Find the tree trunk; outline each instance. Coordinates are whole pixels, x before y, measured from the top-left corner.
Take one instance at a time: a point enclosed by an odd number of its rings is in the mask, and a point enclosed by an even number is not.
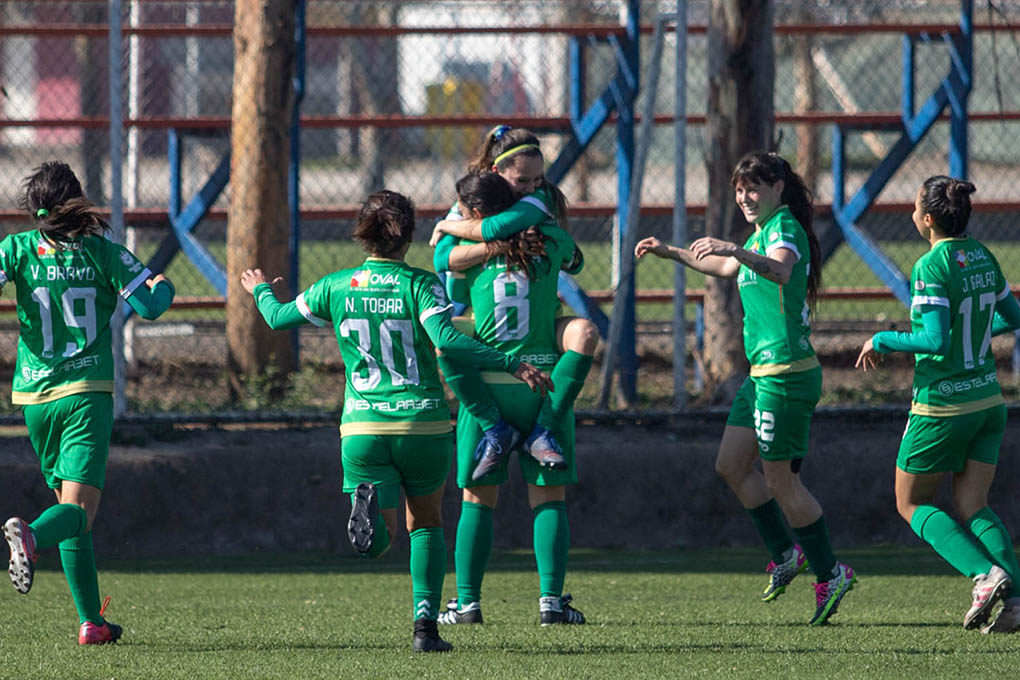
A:
[[[774,7],[771,0],[712,0],[708,31],[709,89],[707,115],[709,192],[706,219],[706,234],[742,244],[751,229],[736,206],[730,176],[737,161],[747,152],[772,148],[774,121],[773,97],[775,64],[773,42]],[[735,280],[708,277],[705,305],[705,367],[707,388],[717,402],[730,397],[747,369],[742,340],[742,310]]]
[[[235,56],[231,137],[230,202],[227,230],[227,334],[231,392],[235,399],[241,392],[243,376],[261,373],[270,367],[277,388],[296,365],[290,334],[269,329],[255,308],[253,300],[238,283],[245,268],[261,267],[269,279],[280,275],[287,282],[290,269],[289,222],[287,187],[293,90],[292,83],[295,56],[293,3],[286,0],[237,0],[234,33]]]

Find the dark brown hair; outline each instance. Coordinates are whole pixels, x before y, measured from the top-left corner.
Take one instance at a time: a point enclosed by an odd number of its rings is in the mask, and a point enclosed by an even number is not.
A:
[[[929,177],[923,184],[920,197],[922,211],[932,216],[939,234],[949,237],[956,237],[965,234],[972,208],[969,196],[977,190],[973,183],[941,175]]]
[[[479,174],[469,174],[461,178],[456,184],[458,198],[467,208],[478,211],[483,217],[497,214],[511,207],[516,200],[509,183],[496,172],[483,172]],[[494,257],[503,256],[508,269],[519,269],[531,278],[539,260],[547,255],[545,243],[548,238],[535,225],[505,239],[486,242],[486,261]]]
[[[532,157],[536,156],[542,158],[539,138],[524,128],[512,128],[506,125],[500,125],[489,131],[474,159],[469,163],[468,172],[475,174],[490,171],[494,165],[499,173],[507,170],[518,156]],[[561,228],[567,230],[567,202],[565,196],[556,185],[543,176],[541,185],[547,188],[551,198],[553,215]],[[500,160],[498,164],[494,163],[495,159],[516,147],[524,147]]]
[[[57,244],[76,240],[84,236],[104,233],[110,228],[98,208],[84,197],[80,182],[67,164],[59,161],[50,161],[34,169],[32,174],[22,181],[23,192],[18,201],[18,207],[28,212],[36,222],[40,231]]]
[[[735,186],[739,183],[772,185],[781,180],[785,183],[780,199],[782,203],[789,207],[791,213],[806,232],[810,250],[807,272],[807,300],[810,307],[814,308],[822,285],[821,278],[822,263],[820,246],[816,235],[813,230],[813,196],[803,180],[783,157],[776,153],[759,151],[749,153],[739,160],[731,176],[731,183]]]
[[[369,254],[382,257],[392,257],[412,238],[415,222],[414,204],[410,199],[398,193],[387,190],[382,190],[368,196],[359,212],[352,237],[361,244]]]

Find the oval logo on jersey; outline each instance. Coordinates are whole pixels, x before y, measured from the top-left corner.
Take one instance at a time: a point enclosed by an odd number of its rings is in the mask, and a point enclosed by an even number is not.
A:
[[[918,279],[915,283],[915,289],[919,291],[924,290],[926,285],[924,281]]]
[[[944,396],[949,396],[953,394],[955,390],[953,384],[949,381],[943,381],[939,383],[938,388],[939,393]]]

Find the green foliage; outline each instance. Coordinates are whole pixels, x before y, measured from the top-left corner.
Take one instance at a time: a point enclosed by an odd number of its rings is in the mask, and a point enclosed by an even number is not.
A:
[[[530,553],[496,553],[485,583],[485,625],[441,628],[441,633],[457,647],[451,654],[415,656],[410,651],[412,605],[406,553],[395,552],[373,562],[344,555],[260,555],[231,558],[182,558],[130,562],[101,559],[100,585],[113,599],[107,616],[125,627],[124,639],[117,646],[79,649],[74,641],[78,622],[55,558],[47,554],[30,595],[21,597],[8,587],[0,591],[0,666],[3,676],[22,679],[83,678],[211,679],[230,678],[571,678],[835,678],[994,677],[1015,664],[1016,641],[1012,636],[990,637],[962,630],[962,616],[969,603],[970,581],[947,568],[929,549],[890,547],[839,552],[858,571],[860,580],[828,627],[810,628],[806,624],[815,607],[810,574],[799,577],[776,603],[766,605],[757,600],[765,579],[762,550],[724,549],[650,552],[574,551],[566,584],[590,625],[540,628],[537,624],[537,579]],[[454,594],[453,573],[447,577],[445,595]]]

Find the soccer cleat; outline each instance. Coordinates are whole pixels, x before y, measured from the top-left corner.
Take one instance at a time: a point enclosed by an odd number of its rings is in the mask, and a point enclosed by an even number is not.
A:
[[[447,652],[453,650],[453,645],[440,638],[436,621],[425,619],[418,619],[414,621],[413,652]]]
[[[572,599],[570,593],[559,597],[540,597],[540,625],[545,626],[555,624],[585,624],[586,620],[583,613],[569,605]]]
[[[842,599],[854,586],[857,580],[854,570],[848,565],[841,563],[837,563],[835,576],[827,581],[814,584],[816,596],[816,611],[814,617],[810,620],[810,625],[817,626],[826,624],[831,616],[835,614]]]
[[[460,609],[457,597],[453,598],[448,601],[446,610],[438,615],[438,624],[482,624],[483,620],[481,608],[479,602],[473,602]]]
[[[472,480],[477,481],[494,470],[508,453],[519,443],[521,436],[519,431],[502,420],[491,428],[484,431],[482,440],[478,443],[474,455],[477,464],[472,474]]]
[[[123,631],[122,627],[105,620],[103,624],[95,624],[87,621],[81,624],[79,631],[79,636],[78,641],[79,645],[98,645],[116,643],[122,635]],[[100,617],[104,614],[111,598],[107,596],[104,601],[100,610]]]
[[[555,470],[567,469],[567,461],[563,455],[562,450],[549,429],[536,425],[524,443],[524,447],[528,454],[543,467]]]
[[[10,553],[9,574],[13,586],[20,594],[27,594],[32,587],[37,556],[35,546],[35,538],[27,522],[18,517],[13,517],[6,521],[3,527],[4,536],[8,544]]]
[[[804,552],[799,545],[794,545],[789,559],[781,563],[770,562],[766,568],[766,572],[770,573],[769,583],[763,592],[761,598],[763,602],[772,602],[785,592],[786,588],[798,574],[804,572],[808,566]]]
[[[370,483],[359,483],[352,497],[352,508],[348,524],[348,533],[351,544],[355,551],[362,555],[366,554],[372,549],[374,532],[374,525],[379,513],[377,496],[375,486]]]
[[[122,635],[123,631],[122,627],[107,621],[100,625],[86,621],[80,626],[78,641],[79,645],[99,645],[111,643],[116,643]]]
[[[982,634],[1005,634],[1014,633],[1020,630],[1020,605],[1014,606],[1005,606],[1001,609],[993,622],[981,629]]]
[[[1010,576],[1000,567],[995,564],[987,574],[980,575],[974,578],[975,585],[972,592],[973,596],[973,602],[964,619],[964,629],[970,630],[983,626],[987,621],[995,605],[1011,584]]]

